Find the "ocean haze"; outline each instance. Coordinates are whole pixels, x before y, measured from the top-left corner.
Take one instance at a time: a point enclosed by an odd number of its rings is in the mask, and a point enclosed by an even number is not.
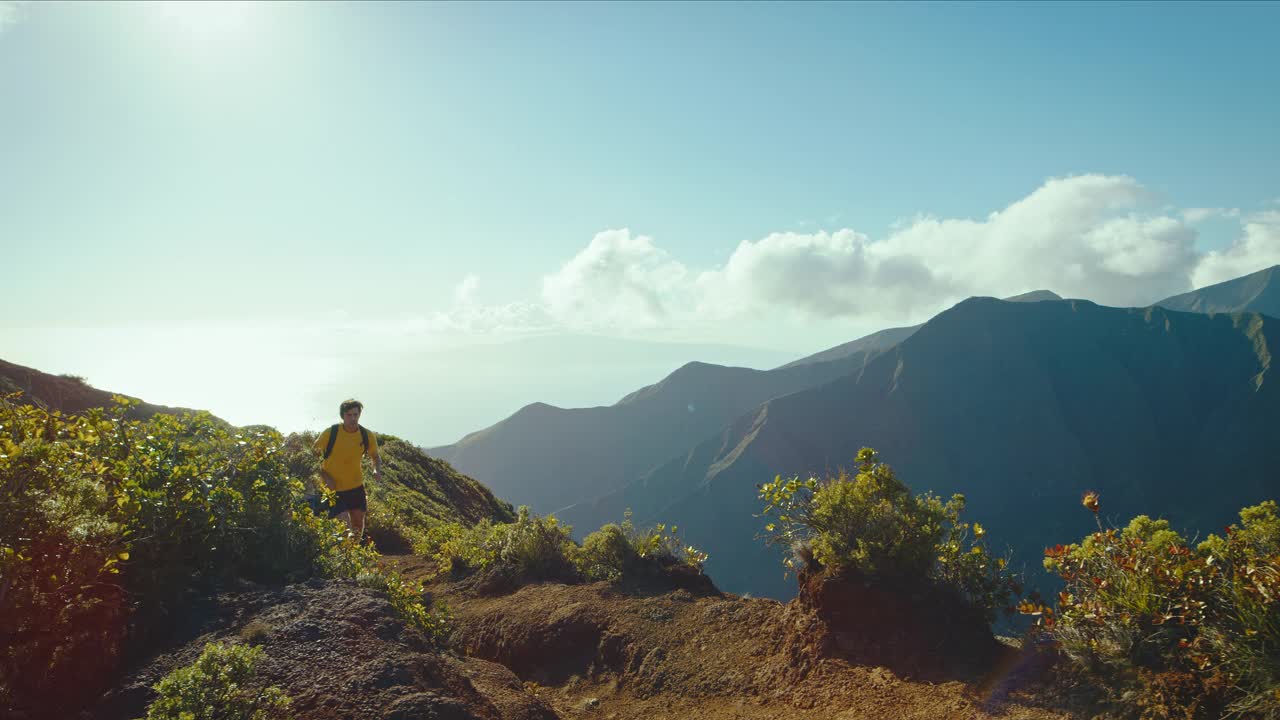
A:
[[[50,373],[82,376],[92,385],[167,405],[207,409],[235,424],[269,424],[285,432],[320,428],[337,421],[337,403],[348,397],[358,397],[368,404],[367,423],[425,447],[455,442],[468,433],[495,423],[528,403],[544,402],[564,407],[612,405],[633,389],[653,383],[689,360],[759,368],[773,367],[795,356],[782,351],[709,343],[662,343],[584,335],[554,335],[430,349],[434,342],[426,336],[345,328],[323,329],[299,324],[295,327],[161,326],[7,329],[0,333],[0,358]]]

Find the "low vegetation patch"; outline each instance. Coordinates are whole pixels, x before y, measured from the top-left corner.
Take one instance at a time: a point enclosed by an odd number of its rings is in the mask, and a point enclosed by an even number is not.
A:
[[[986,544],[985,531],[980,524],[963,522],[964,496],[956,495],[946,502],[930,494],[915,495],[871,449],[862,449],[856,458],[857,473],[844,471],[827,478],[778,477],[760,487],[760,498],[766,503],[762,515],[768,518],[766,542],[792,547],[794,554],[785,561],[790,570],[799,571],[807,566],[834,577],[856,578],[884,587],[896,587],[911,591],[928,587],[951,593],[993,621],[998,610],[1011,610],[1020,586],[1007,571],[1005,558],[993,557]]]
[[[112,671],[127,636],[140,643],[159,618],[190,593],[204,591],[232,578],[281,583],[314,575],[355,578],[386,591],[407,620],[437,639],[447,618],[423,604],[420,588],[379,571],[374,550],[350,540],[338,523],[317,517],[305,503],[303,483],[287,463],[283,437],[270,428],[232,429],[204,413],[181,416],[159,415],[145,422],[124,419],[136,400],[119,399],[115,407],[69,417],[21,403],[13,397],[0,399],[0,511],[6,519],[0,533],[0,710],[41,714],[69,714],[95,697]]]
[[[459,577],[479,571],[500,572],[526,581],[549,580],[576,580],[576,575],[570,558],[575,544],[571,536],[571,528],[563,525],[553,516],[535,516],[523,505],[517,512],[515,521],[511,523],[493,523],[485,519],[470,528],[456,522],[439,524],[427,530],[424,540],[414,548],[421,554],[433,557],[438,563],[439,572]]]
[[[1058,595],[1056,609],[1030,600],[1023,611],[1039,614],[1039,625],[1050,634],[1077,672],[1102,689],[1121,711],[1147,718],[1217,718],[1223,716],[1280,719],[1280,520],[1274,500],[1241,510],[1239,522],[1193,547],[1165,521],[1138,515],[1125,528],[1102,527],[1079,543],[1046,549],[1044,567],[1061,578],[1066,588]],[[1086,494],[1084,506],[1097,514],[1097,494]]]
[[[700,571],[708,556],[691,545],[681,543],[675,526],[668,528],[663,524],[639,531],[634,525],[628,509],[621,524],[607,524],[587,536],[572,556],[573,563],[583,577],[589,580],[604,580],[615,581],[627,576],[657,572],[674,565],[684,565]]]
[[[235,720],[285,720],[289,718],[290,699],[279,687],[265,685],[257,676],[256,670],[262,654],[261,648],[241,645],[227,645],[211,643],[205,647],[200,657],[191,665],[175,670],[162,679],[154,688],[160,696],[149,706],[146,720],[196,720],[200,719]]]
[[[622,524],[608,524],[587,536],[580,546],[572,538],[572,529],[553,516],[535,516],[522,505],[513,523],[494,523],[483,521],[469,528],[457,523],[440,524],[427,531],[425,540],[415,547],[419,553],[433,557],[438,563],[438,572],[460,577],[479,571],[503,575],[519,583],[543,580],[570,582],[605,580],[615,581],[627,576],[664,571],[674,565],[688,566],[700,572],[707,555],[681,543],[673,528],[660,524],[642,531],[635,528],[629,510]]]

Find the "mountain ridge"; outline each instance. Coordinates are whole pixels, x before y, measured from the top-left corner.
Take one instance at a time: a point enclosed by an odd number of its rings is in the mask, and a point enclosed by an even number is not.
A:
[[[518,504],[527,504],[537,512],[555,512],[586,499],[602,497],[675,456],[685,453],[693,444],[713,434],[738,415],[768,399],[818,385],[845,374],[860,371],[870,359],[896,345],[921,326],[883,330],[766,371],[694,361],[687,362],[661,380],[631,392],[612,405],[587,408],[561,408],[540,402],[530,403],[496,424],[469,434],[456,444],[426,448],[426,452],[443,458]],[[1010,302],[1035,302],[1059,297],[1049,290],[1037,290],[1011,298]]]
[[[1183,526],[1213,528],[1240,505],[1263,499],[1266,468],[1280,461],[1261,430],[1280,419],[1280,396],[1266,379],[1275,347],[1275,320],[1259,314],[1199,315],[1157,308],[1117,309],[1075,299],[1027,306],[976,297],[945,311],[900,345],[870,361],[860,373],[769,401],[736,419],[720,433],[612,495],[563,510],[562,519],[587,526],[628,506],[639,521],[677,523],[713,557],[707,570],[726,590],[789,594],[779,572],[754,570],[775,567],[776,558],[751,542],[759,530],[754,485],[780,474],[822,474],[850,461],[860,446],[874,446],[915,490],[967,494],[973,516],[989,527],[994,538],[1007,538],[1023,561],[1034,562],[1040,548],[1088,531],[1070,514],[1084,489],[1101,489],[1112,512],[1162,515]],[[1219,468],[1235,474],[1210,501],[1199,500],[1187,461],[1170,457],[1169,447],[1201,454],[1193,465],[1205,474]],[[1018,521],[1034,505],[1035,524]],[[727,565],[724,557],[747,556]]]
[[[1256,312],[1280,318],[1280,264],[1253,273],[1164,299],[1154,304],[1173,310],[1204,313]]]
[[[110,407],[113,403],[113,397],[118,395],[138,402],[126,410],[126,417],[133,419],[147,419],[158,413],[175,415],[198,412],[193,409],[155,405],[127,395],[100,390],[90,385],[82,378],[70,375],[55,375],[0,359],[0,395],[18,392],[22,394],[19,401],[66,414],[78,414],[95,407]]]

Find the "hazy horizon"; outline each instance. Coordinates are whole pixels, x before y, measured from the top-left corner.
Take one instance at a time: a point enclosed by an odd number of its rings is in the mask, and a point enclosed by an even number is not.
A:
[[[263,422],[288,430],[328,425],[341,398],[357,395],[370,404],[369,423],[426,446],[452,442],[536,400],[564,406],[608,404],[693,359],[766,369],[887,327],[916,324],[969,295],[1010,296],[1040,288],[1109,305],[1141,305],[1280,263],[1280,99],[1271,91],[1280,54],[1269,35],[1280,22],[1278,4],[718,3],[673,5],[545,3],[0,3],[0,239],[9,271],[0,358],[165,404],[203,407],[236,423]],[[533,352],[527,338],[605,338],[598,342],[548,341]]]

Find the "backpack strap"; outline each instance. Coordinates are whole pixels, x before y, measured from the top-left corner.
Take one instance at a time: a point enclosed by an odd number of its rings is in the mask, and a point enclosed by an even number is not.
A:
[[[339,424],[335,424],[330,428],[330,432],[323,458],[327,460],[332,452],[335,445],[337,436],[340,426]],[[369,438],[367,429],[360,425],[359,428],[363,449],[363,453],[367,455],[369,448]]]
[[[332,452],[335,445],[338,431],[340,426],[336,424],[330,428],[330,432],[323,458],[327,460]]]

